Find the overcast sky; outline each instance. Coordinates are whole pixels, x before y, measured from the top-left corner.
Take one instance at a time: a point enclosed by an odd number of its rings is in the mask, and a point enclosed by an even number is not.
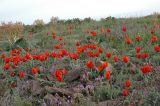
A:
[[[103,17],[112,16],[124,17],[127,16],[135,16],[146,15],[155,12],[160,12],[160,0],[0,0],[0,22],[3,21],[7,22],[10,21],[16,22],[17,21],[21,21],[26,24],[32,24],[35,19],[42,19],[46,22],[49,22],[51,16],[57,16],[61,19],[76,18],[76,17],[81,18],[90,17],[98,19]]]

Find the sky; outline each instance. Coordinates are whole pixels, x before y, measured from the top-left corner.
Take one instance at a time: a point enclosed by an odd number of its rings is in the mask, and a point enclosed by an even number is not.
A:
[[[138,16],[142,16],[150,14],[154,12],[160,12],[160,0],[0,0],[0,22],[7,22],[11,21],[14,22],[19,21],[23,22],[25,24],[31,24],[37,19],[43,19],[45,23],[49,22],[51,17],[53,16],[57,16],[61,19],[65,19],[80,18],[82,19],[86,17],[91,17],[95,19],[97,19],[104,18],[108,16],[123,17]]]

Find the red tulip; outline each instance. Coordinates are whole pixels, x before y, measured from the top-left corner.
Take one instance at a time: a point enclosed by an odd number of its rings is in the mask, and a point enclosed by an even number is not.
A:
[[[103,68],[109,67],[108,66],[108,62],[102,62],[102,64]]]
[[[64,69],[62,70],[61,70],[63,75],[67,75],[68,71],[69,70]]]
[[[56,39],[56,34],[54,33],[52,33],[52,38],[55,39]]]
[[[61,82],[62,80],[63,82],[63,78],[64,77],[61,76],[57,77],[57,80]]]
[[[134,48],[136,49],[136,53],[139,53],[141,50],[141,48],[139,47]]]
[[[145,59],[145,58],[149,58],[149,53],[144,53],[140,55],[142,56],[141,57]]]
[[[123,62],[128,63],[129,61],[129,57],[127,56],[123,56],[122,59]]]
[[[103,27],[101,29],[102,34],[103,33],[105,32],[105,31]]]
[[[111,29],[109,28],[107,28],[107,32],[110,33],[111,31]]]
[[[83,48],[79,47],[77,47],[77,53],[80,54],[84,51]]]
[[[10,74],[11,77],[14,77],[15,76],[15,72],[13,71],[11,71]]]
[[[159,45],[155,45],[154,48],[154,49],[156,52],[160,52],[160,46]]]
[[[107,58],[111,58],[112,54],[109,52],[107,52],[106,55]]]
[[[3,53],[1,55],[2,60],[3,59],[7,56]]]
[[[91,35],[93,36],[97,36],[97,32],[93,31],[91,31]]]
[[[149,72],[153,71],[153,66],[149,65],[144,65],[146,66],[143,66],[140,68],[143,74],[149,73]]]
[[[88,54],[88,56],[93,57],[94,57],[94,52],[93,51],[89,51]]]
[[[28,53],[26,53],[25,57],[28,59],[32,59],[32,55]]]
[[[126,80],[125,83],[125,87],[130,87],[132,84],[130,80]]]
[[[140,59],[141,58],[141,54],[136,54],[136,58]]]
[[[30,48],[27,47],[25,50],[27,52],[29,52]]]
[[[54,46],[56,49],[60,49],[61,45],[59,44],[54,44]]]
[[[97,65],[97,70],[100,71],[102,71],[104,68],[102,64],[101,63],[98,67]]]
[[[69,56],[71,59],[77,60],[79,57],[76,53],[70,53]]]
[[[10,58],[8,57],[5,58],[5,63],[9,63],[10,62]]]
[[[33,67],[31,71],[33,75],[34,74],[37,74],[39,72],[39,68],[37,67]]]
[[[86,66],[90,69],[94,68],[94,63],[92,61],[88,61],[86,64]]]
[[[25,72],[24,71],[20,71],[19,73],[19,77],[22,78],[24,78],[25,74]]]
[[[10,64],[6,63],[4,66],[5,71],[6,70],[10,69]]]
[[[46,51],[45,54],[48,58],[50,56],[50,52]]]
[[[57,55],[57,53],[56,52],[52,52],[51,56],[53,57],[51,58],[55,58]]]
[[[77,41],[76,46],[80,46],[80,42],[78,42]]]
[[[98,52],[94,53],[95,58],[96,57],[99,57],[100,53]]]
[[[128,38],[126,40],[127,45],[128,44],[132,44],[132,40]]]
[[[119,60],[118,56],[114,56],[114,61],[116,62],[120,61]]]
[[[24,63],[25,61],[26,63],[27,59],[26,57],[22,57],[21,59]],[[34,57],[33,56],[33,58],[34,58]]]
[[[103,48],[98,48],[98,52],[101,53],[103,53]]]
[[[124,89],[122,92],[123,96],[128,96],[129,94],[129,93],[128,89]]]
[[[109,80],[110,78],[111,71],[107,71],[106,74],[106,79]]]
[[[158,37],[156,35],[152,35],[151,40],[152,44],[153,43],[158,41]]]
[[[58,40],[60,41],[64,39],[63,38],[61,35]]]
[[[122,28],[123,33],[124,31],[125,33],[127,29],[124,25]]]
[[[63,79],[63,72],[60,70],[56,70],[54,74],[55,74],[55,78],[56,77],[58,81],[62,81]]]
[[[142,40],[141,36],[139,35],[138,34],[135,38],[137,42],[138,40],[138,42]]]

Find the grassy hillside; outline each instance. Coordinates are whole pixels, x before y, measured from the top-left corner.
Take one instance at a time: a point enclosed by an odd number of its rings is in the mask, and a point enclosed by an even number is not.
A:
[[[144,17],[130,18],[121,18],[117,19],[113,17],[108,17],[97,21],[90,18],[86,18],[82,20],[78,19],[78,18],[70,20],[61,20],[57,19],[46,24],[44,24],[42,20],[37,20],[33,25],[9,24],[0,27],[0,35],[1,39],[0,44],[0,62],[1,66],[0,75],[0,106],[77,106],[124,106],[122,105],[131,106],[156,106],[160,105],[160,16],[157,14]]]

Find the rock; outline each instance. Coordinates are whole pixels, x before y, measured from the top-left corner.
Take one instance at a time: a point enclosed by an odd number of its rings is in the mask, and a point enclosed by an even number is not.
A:
[[[11,90],[9,88],[8,90],[4,92],[4,94],[2,98],[0,96],[0,106],[15,106],[14,101],[14,97],[11,93]]]
[[[8,87],[6,81],[5,80],[1,80],[0,78],[0,96],[3,96],[6,91]],[[2,85],[4,86],[1,86]]]
[[[45,89],[40,86],[40,82],[35,80],[32,81],[32,86],[31,91],[33,96],[39,95],[43,95],[45,93]]]
[[[47,106],[51,106],[56,104],[58,99],[51,94],[48,93],[44,98],[44,101]]]
[[[130,70],[132,74],[135,74],[136,66],[136,64],[132,63],[130,65]]]
[[[84,68],[79,68],[81,69],[76,69],[76,70],[69,73],[68,74],[65,79],[66,82],[72,82],[78,80],[83,77],[84,77],[85,72],[86,73]]]
[[[81,93],[81,92],[84,88],[84,86],[82,85],[78,85],[76,86],[71,88],[72,91],[76,93]]]
[[[21,79],[17,79],[17,87],[15,88],[18,93],[19,91],[19,95],[24,96],[29,96],[31,92],[32,82],[32,80],[24,81],[19,80]]]
[[[51,74],[47,75],[47,79],[50,81],[54,81],[56,79],[52,76],[54,75],[49,75]]]
[[[72,102],[68,102],[67,98],[65,97],[60,97],[57,93],[54,97],[53,95],[48,93],[44,98],[44,103],[42,103],[48,106],[70,106],[70,103]]]
[[[45,88],[48,93],[57,94],[62,97],[65,96],[67,97],[72,95],[74,93],[68,90],[69,89],[61,88],[53,87],[45,86]]]

